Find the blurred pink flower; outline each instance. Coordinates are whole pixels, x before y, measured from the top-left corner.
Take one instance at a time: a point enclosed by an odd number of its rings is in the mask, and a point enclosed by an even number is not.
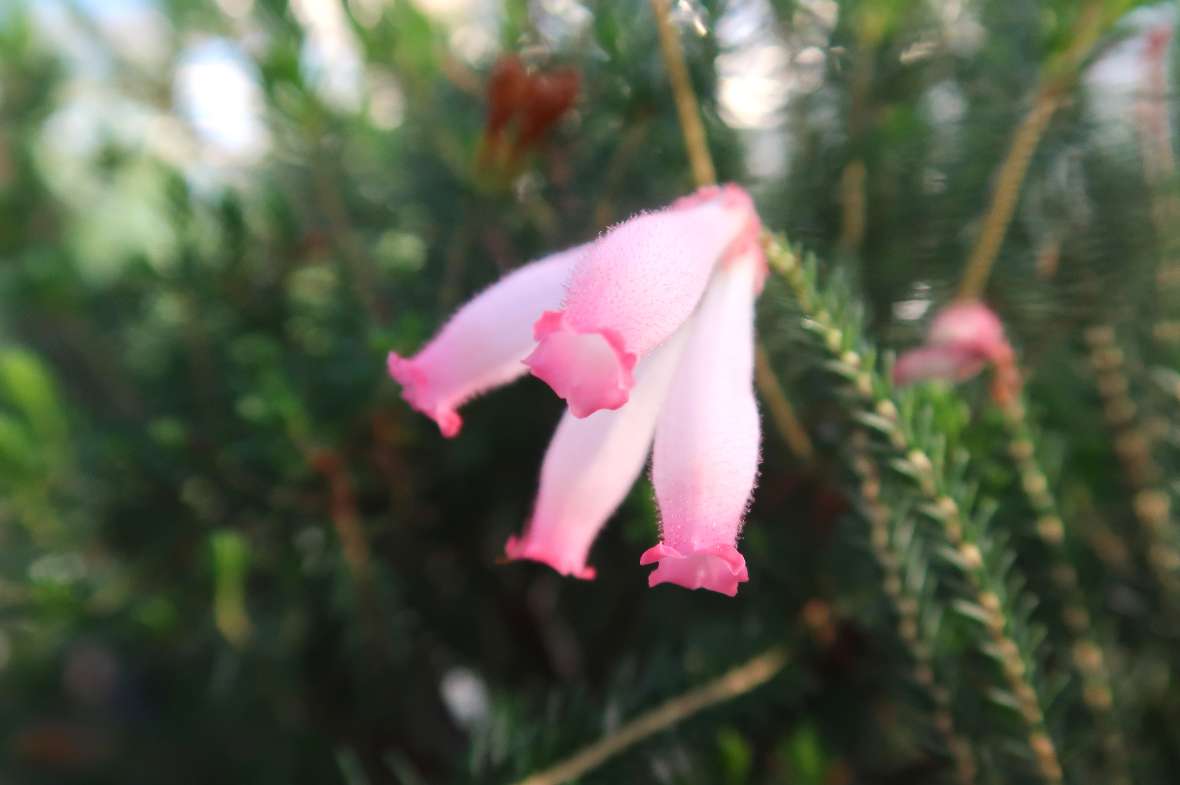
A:
[[[555,254],[517,270],[463,306],[430,343],[411,359],[390,354],[388,367],[411,405],[435,419],[445,436],[456,436],[462,424],[456,409],[472,397],[531,371],[570,403],[544,458],[534,512],[523,536],[506,543],[508,557],[541,561],[563,574],[588,579],[595,576],[587,561],[592,542],[642,471],[654,441],[652,476],[661,513],[662,542],[643,554],[641,564],[657,564],[648,584],[671,583],[733,595],[749,575],[736,543],[755,482],[760,455],[760,429],[753,389],[754,303],[766,275],[766,263],[759,242],[760,223],[748,194],[734,185],[705,188],[658,211],[633,217],[589,244]]]
[[[930,324],[925,343],[921,346],[904,352],[893,367],[893,381],[900,386],[928,379],[942,379],[958,382],[972,378],[990,364],[993,369],[992,395],[999,403],[1009,401],[1019,391],[1020,381],[1013,351],[1005,335],[1002,324],[996,314],[983,303],[972,301],[951,304],[940,311]]]
[[[636,216],[609,231],[592,244],[572,272],[562,309],[544,312],[535,325],[536,348],[525,361],[534,375],[549,384],[559,396],[567,400],[574,417],[585,417],[601,409],[616,409],[626,403],[633,382],[632,371],[637,360],[665,341],[682,326],[696,307],[717,266],[739,238],[755,236],[759,224],[748,194],[738,187],[704,189],[661,210]]]

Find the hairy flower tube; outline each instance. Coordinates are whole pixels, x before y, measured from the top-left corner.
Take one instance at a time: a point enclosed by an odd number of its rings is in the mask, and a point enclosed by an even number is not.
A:
[[[928,379],[941,379],[957,382],[964,381],[976,375],[989,365],[993,367],[992,395],[999,402],[1007,401],[1019,391],[1020,383],[1013,350],[997,315],[985,305],[976,301],[953,303],[942,310],[932,319],[924,345],[904,352],[893,367],[894,382],[901,386]]]
[[[758,221],[748,194],[733,185],[718,189],[704,189],[664,209],[634,217],[601,236],[574,268],[562,309],[546,311],[536,323],[535,336],[539,344],[524,362],[567,403],[574,417],[586,417],[601,409],[616,409],[625,404],[634,383],[632,371],[637,360],[668,339],[684,323],[697,306],[719,263],[740,239],[756,234]]]
[[[464,305],[420,352],[409,359],[391,353],[388,368],[412,406],[435,419],[444,435],[455,436],[462,425],[457,408],[471,398],[531,371],[569,403],[542,463],[539,492],[523,535],[507,541],[507,557],[543,562],[560,573],[584,579],[595,577],[588,558],[593,541],[634,484],[652,453],[652,478],[661,515],[661,542],[642,554],[641,565],[656,564],[648,584],[670,583],[733,595],[749,573],[736,544],[755,483],[760,456],[760,427],[753,387],[754,308],[767,268],[758,239],[760,223],[749,196],[735,185],[705,188],[658,211],[641,214],[607,231],[594,242],[543,258],[512,273]]]

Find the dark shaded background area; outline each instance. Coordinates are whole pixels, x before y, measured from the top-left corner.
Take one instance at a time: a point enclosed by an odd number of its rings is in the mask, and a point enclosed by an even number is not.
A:
[[[737,783],[937,782],[947,771],[917,719],[926,709],[904,682],[905,669],[836,457],[847,427],[829,382],[802,363],[785,291],[773,282],[761,302],[760,331],[819,452],[808,466],[791,454],[767,422],[764,467],[742,546],[752,577],[736,599],[663,587],[649,591],[637,557],[657,536],[651,488],[641,481],[593,550],[596,582],[567,581],[537,565],[501,564],[503,542],[527,520],[541,455],[560,414],[559,402],[531,378],[469,406],[462,437],[448,442],[403,403],[384,371],[385,352],[415,350],[457,304],[511,268],[692,189],[648,2],[327,0],[12,0],[0,9],[0,773],[3,783],[364,783],[507,782],[557,759],[640,711],[784,639],[793,651],[788,673],[757,693],[665,733],[586,778],[586,782]],[[917,341],[928,309],[950,297],[1009,136],[1024,112],[1043,63],[1067,44],[1077,2],[689,0],[676,9],[720,175],[753,191],[765,223],[809,249],[864,302],[872,335],[886,348]],[[1104,568],[1133,519],[1078,334],[1096,320],[1120,326],[1136,393],[1161,429],[1160,462],[1173,466],[1175,412],[1159,393],[1177,364],[1147,340],[1159,314],[1151,274],[1167,238],[1157,236],[1134,123],[1142,97],[1135,33],[1175,14],[1166,2],[1128,17],[1110,32],[1040,147],[989,293],[1033,371],[1031,390],[1071,521],[1086,531],[1076,564],[1122,643],[1125,685],[1147,708],[1125,728],[1144,766],[1176,764],[1174,655],[1154,637],[1142,582]],[[488,155],[486,79],[498,57],[510,52],[535,73],[576,73],[577,101],[519,150]],[[1015,532],[1028,523],[982,384],[961,391],[973,470]],[[1066,697],[1055,726],[1089,733]],[[1064,751],[1070,772],[1099,783],[1080,752]],[[983,726],[1002,721],[981,706],[965,710]],[[1172,93],[1151,99],[1170,117]]]

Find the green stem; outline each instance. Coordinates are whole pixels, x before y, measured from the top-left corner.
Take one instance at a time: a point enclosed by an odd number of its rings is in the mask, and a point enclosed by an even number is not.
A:
[[[1037,674],[1033,637],[1023,622],[1024,594],[1010,589],[1008,552],[994,543],[982,518],[971,519],[968,504],[946,461],[933,461],[937,445],[926,446],[915,434],[915,429],[901,417],[890,383],[865,361],[865,352],[838,323],[815,282],[814,267],[805,265],[783,240],[768,234],[764,241],[771,268],[781,276],[802,311],[805,327],[827,359],[825,365],[847,381],[847,394],[859,420],[884,437],[890,465],[912,481],[905,488],[917,503],[917,508],[938,524],[930,534],[932,549],[953,568],[956,580],[945,582],[958,592],[951,605],[959,614],[980,624],[984,632],[978,648],[1000,665],[1004,688],[989,690],[988,698],[1014,709],[1023,724],[1022,742],[1030,752],[1038,778],[1049,785],[1064,782],[1057,746],[1049,732],[1043,711],[1047,702]]]
[[[1088,327],[1083,334],[1107,426],[1113,437],[1114,449],[1123,470],[1125,481],[1132,494],[1132,507],[1138,524],[1143,555],[1161,597],[1162,605],[1172,612],[1180,611],[1180,553],[1172,539],[1174,528],[1170,497],[1164,485],[1164,476],[1153,455],[1150,435],[1142,425],[1138,409],[1130,394],[1130,381],[1125,370],[1125,356],[1118,345],[1114,328],[1106,323]]]
[[[520,780],[516,785],[559,785],[580,778],[630,747],[695,715],[702,711],[745,694],[767,683],[780,673],[789,664],[789,655],[785,649],[776,646],[731,670],[714,680],[694,688],[625,723],[611,733],[551,767]]]
[[[1016,469],[1021,487],[1036,520],[1034,529],[1045,553],[1045,566],[1060,603],[1061,622],[1070,639],[1072,664],[1082,683],[1082,700],[1100,727],[1108,781],[1114,785],[1129,785],[1127,746],[1116,716],[1113,683],[1106,655],[1108,648],[1099,641],[1085,595],[1080,586],[1077,571],[1071,564],[1068,547],[1072,539],[1072,532],[1065,526],[1047,475],[1037,455],[1035,435],[1028,419],[1026,406],[1020,396],[1014,396],[999,403],[1008,443],[1008,453]]]

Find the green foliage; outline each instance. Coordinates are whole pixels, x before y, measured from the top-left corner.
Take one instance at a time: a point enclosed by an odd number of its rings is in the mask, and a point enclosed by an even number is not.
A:
[[[978,232],[1002,157],[1042,78],[1065,68],[1086,4],[1067,2],[685,2],[676,12],[718,171],[752,190],[776,245],[758,324],[773,363],[818,450],[803,466],[765,421],[764,465],[742,545],[752,576],[736,599],[647,586],[636,559],[656,535],[651,489],[642,481],[594,548],[595,583],[565,581],[538,566],[499,564],[505,538],[527,518],[539,462],[561,407],[528,381],[467,406],[463,438],[447,441],[402,402],[384,370],[385,352],[417,348],[462,300],[516,266],[690,190],[690,173],[648,3],[478,3],[450,17],[426,1],[32,0],[0,7],[0,694],[0,778],[9,783],[507,783],[539,770],[773,645],[789,646],[789,667],[769,683],[646,738],[582,777],[581,783],[1055,782],[1166,782],[1180,761],[1175,542],[1180,396],[1173,175],[1150,168],[1135,103],[1074,81],[1037,148],[987,294],[1018,348],[1027,383],[1016,409],[995,406],[978,382],[895,390],[889,379],[892,352],[919,340],[925,312],[950,298]],[[499,52],[517,53],[531,69],[575,68],[582,84],[576,108],[510,167],[481,165],[487,73]],[[261,135],[236,146],[210,134],[185,98],[187,79],[212,80],[231,70],[214,102]],[[1090,63],[1139,31],[1128,2],[1110,0]],[[325,49],[312,7],[335,9],[337,43]],[[351,51],[341,78],[317,56]]]

